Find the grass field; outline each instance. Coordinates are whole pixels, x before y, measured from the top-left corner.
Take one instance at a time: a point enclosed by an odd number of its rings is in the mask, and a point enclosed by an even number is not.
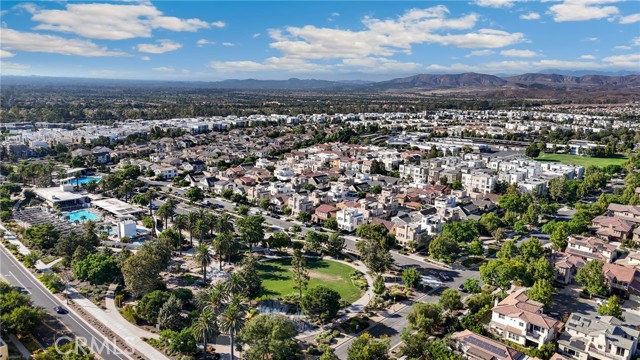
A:
[[[541,153],[540,156],[535,160],[549,162],[560,162],[566,164],[585,166],[585,167],[592,166],[604,167],[610,165],[622,165],[629,159],[625,156],[622,156],[606,158],[592,157],[585,157],[577,155],[563,154],[555,154]]]
[[[349,275],[354,269],[352,267],[337,262],[318,259],[311,259],[307,258],[306,263],[309,273],[310,279],[308,285],[308,289],[321,285],[326,286],[338,292],[342,298],[350,303],[360,298],[362,293],[352,282]],[[291,270],[290,272],[291,259],[278,259],[259,263],[258,271],[262,280],[263,293],[260,299],[264,299],[284,296],[298,293],[294,289],[294,285]]]

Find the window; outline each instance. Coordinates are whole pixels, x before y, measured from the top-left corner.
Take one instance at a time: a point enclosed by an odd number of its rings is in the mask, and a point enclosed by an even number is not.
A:
[[[502,314],[500,314],[498,315],[499,319],[505,319],[505,316]]]
[[[508,338],[513,340],[517,341],[519,340],[519,336],[510,332],[508,332]]]
[[[616,350],[616,355],[623,356],[625,355],[625,349],[623,348],[617,347]]]

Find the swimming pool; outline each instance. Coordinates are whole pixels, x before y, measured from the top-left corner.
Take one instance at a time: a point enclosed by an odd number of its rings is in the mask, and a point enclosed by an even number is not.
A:
[[[77,221],[82,223],[82,222],[90,220],[100,220],[100,217],[88,211],[83,209],[84,210],[78,210],[67,213],[68,218],[71,223],[75,223],[77,219]]]
[[[84,176],[77,179],[73,178],[68,180],[68,183],[72,185],[76,185],[77,184],[82,185],[90,183],[92,181],[100,182],[101,178],[102,177],[84,177]]]

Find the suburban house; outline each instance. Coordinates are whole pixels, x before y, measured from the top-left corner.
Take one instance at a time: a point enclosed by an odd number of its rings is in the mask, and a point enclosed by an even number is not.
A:
[[[312,214],[314,206],[312,201],[310,200],[308,196],[302,194],[294,193],[289,197],[287,206],[291,209],[291,216],[297,216],[301,213],[307,213]]]
[[[465,358],[471,360],[535,360],[525,354],[502,343],[481,335],[475,333],[469,330],[460,331],[451,335],[452,347]]]
[[[91,152],[95,157],[97,162],[101,164],[105,164],[109,162],[110,161],[110,157],[111,149],[110,149],[106,147],[96,147],[92,148]]]
[[[598,238],[592,237],[585,237],[576,235],[568,237],[568,244],[565,252],[582,258],[586,261],[595,260],[599,260],[608,263],[612,262],[616,259],[618,254],[617,250],[617,246],[608,243]]]
[[[175,166],[165,165],[155,165],[151,166],[151,170],[153,170],[156,176],[161,177],[166,180],[172,179],[178,175],[178,170]]]
[[[568,284],[573,283],[578,270],[585,265],[586,261],[583,257],[561,252],[554,252],[549,260],[553,264],[557,282],[567,285]]]
[[[596,235],[604,239],[611,240],[623,240],[631,238],[634,225],[632,221],[617,217],[603,216],[598,216],[592,220],[590,226],[592,230],[596,233]]]
[[[314,221],[318,222],[322,222],[332,217],[336,218],[336,214],[339,210],[339,209],[330,205],[326,204],[322,204],[315,209],[314,217]]]
[[[609,288],[611,292],[621,297],[626,298],[633,296],[636,298],[640,297],[640,271],[633,267],[607,263],[603,266],[602,270]]]
[[[360,225],[365,223],[364,215],[359,209],[355,208],[345,208],[336,212],[336,217],[338,224],[338,228],[348,232],[352,232],[356,230]]]
[[[639,331],[625,325],[619,320],[614,317],[608,316],[589,316],[581,314],[572,313],[569,318],[565,327],[565,331],[558,341],[558,346],[559,352],[573,359],[580,360],[610,359],[615,360],[631,360],[637,351]]]
[[[545,344],[556,339],[559,331],[562,327],[562,322],[543,314],[543,304],[532,300],[525,294],[526,288],[521,288],[512,293],[492,308],[492,318],[490,324],[490,330],[497,335],[516,343],[525,346],[535,346],[539,348]]]
[[[613,203],[608,206],[608,211],[609,215],[622,218],[633,222],[637,224],[640,223],[640,206],[626,205],[622,205]]]

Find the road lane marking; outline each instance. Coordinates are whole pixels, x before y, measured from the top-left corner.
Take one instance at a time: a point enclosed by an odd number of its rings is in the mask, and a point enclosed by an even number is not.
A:
[[[27,287],[13,274],[10,270],[9,272],[10,276],[12,276],[15,280],[27,293],[31,294],[31,291],[27,289]]]

